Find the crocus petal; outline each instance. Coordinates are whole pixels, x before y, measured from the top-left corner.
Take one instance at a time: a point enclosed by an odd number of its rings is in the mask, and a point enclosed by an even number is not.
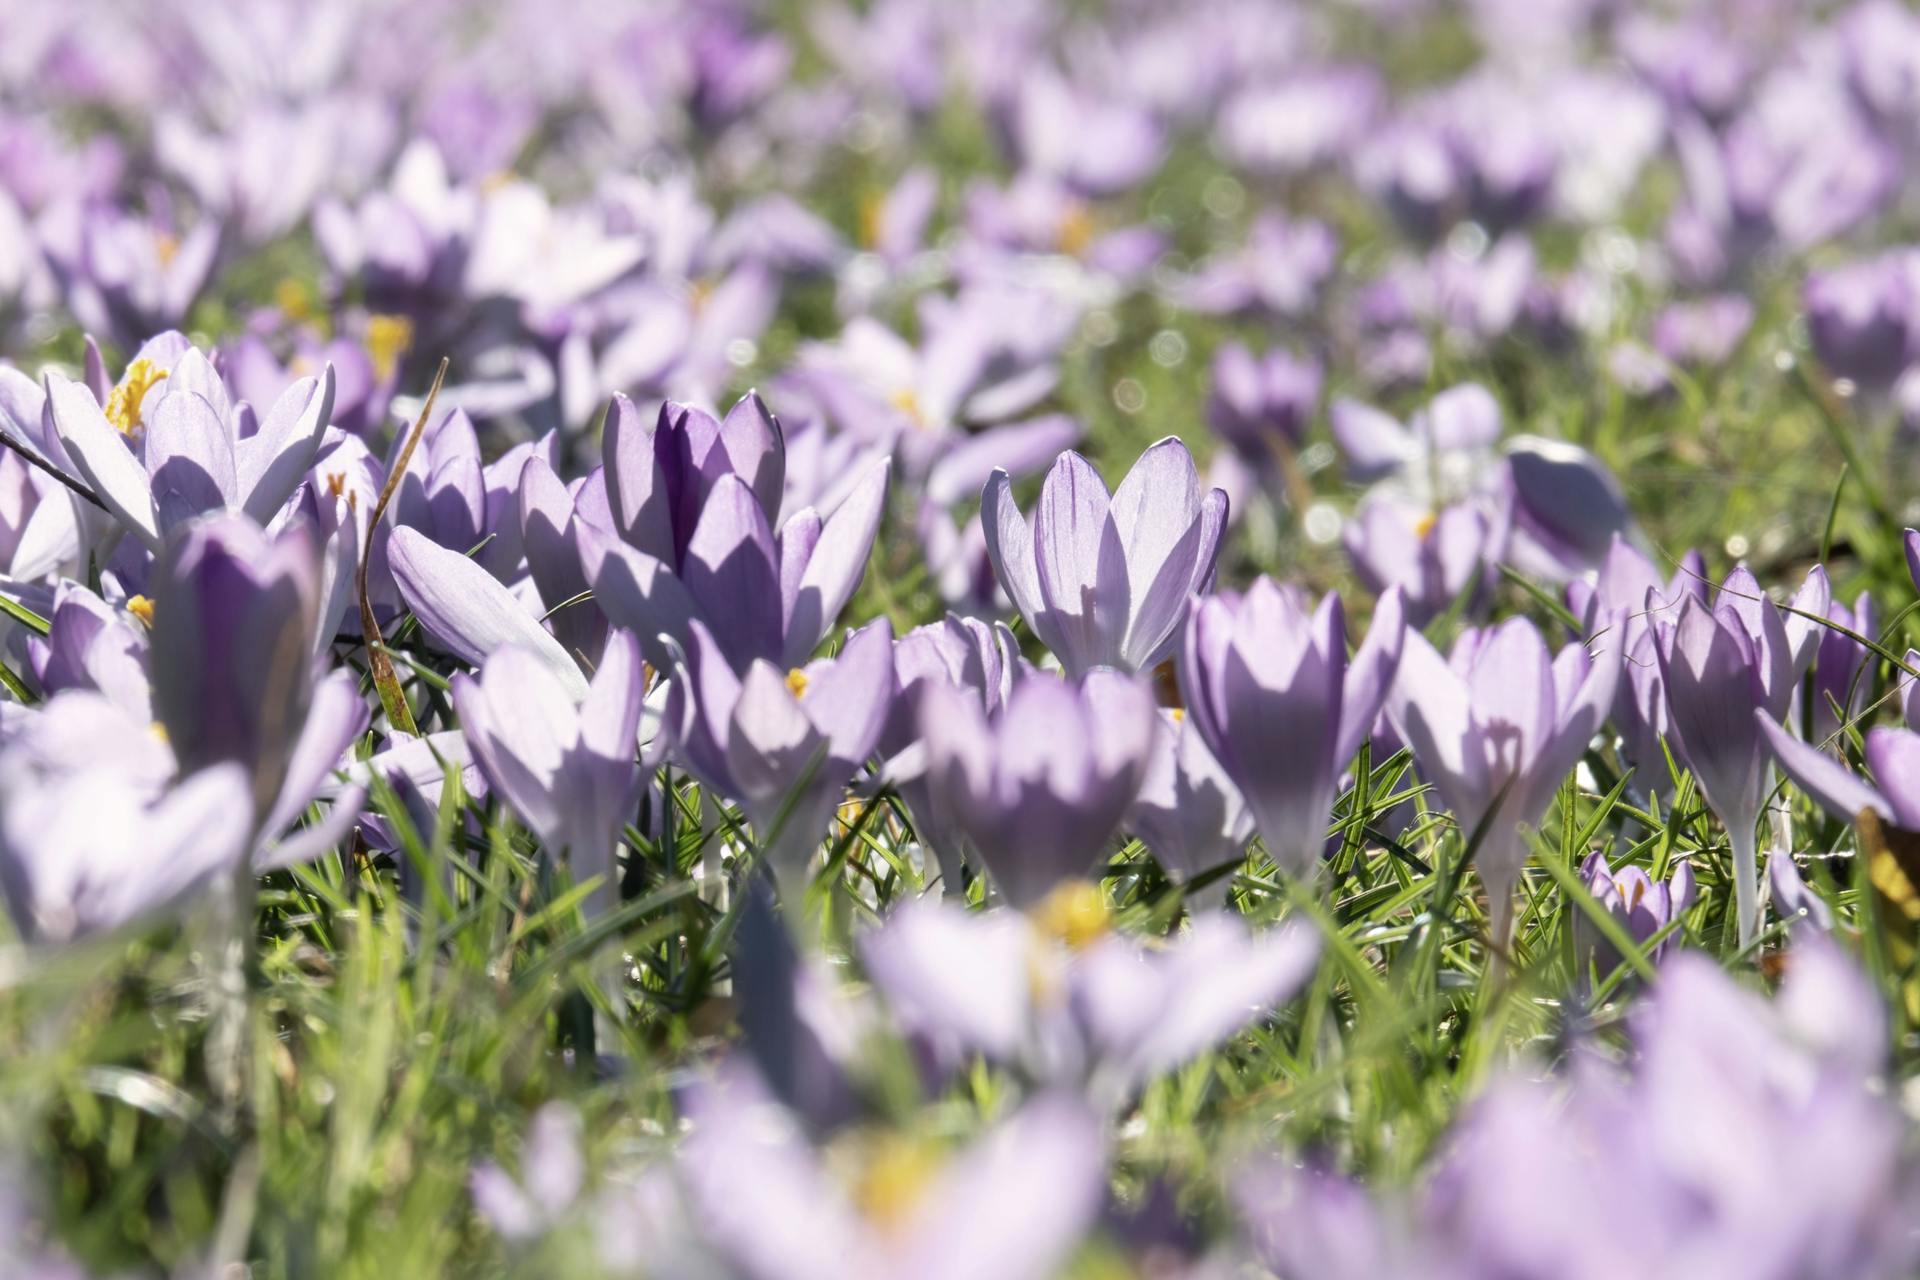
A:
[[[1041,596],[1061,646],[1054,651],[1068,672],[1077,675],[1098,666],[1120,664],[1131,599],[1124,551],[1117,528],[1109,517],[1110,498],[1104,483],[1089,462],[1071,451],[1058,460],[1045,481],[1033,523],[1036,570]]]
[[[787,626],[783,656],[788,665],[796,665],[810,654],[831,627],[861,581],[885,505],[890,465],[886,460],[875,465],[825,523],[802,575]]]
[[[646,656],[657,668],[666,669],[672,663],[661,637],[666,637],[684,646],[690,642],[692,622],[698,611],[693,598],[666,563],[622,543],[610,542],[599,548],[599,566],[591,571],[596,604],[616,626],[629,629],[639,636]]]
[[[1904,829],[1920,831],[1920,734],[1894,729],[1876,728],[1868,732],[1865,742],[1865,755],[1882,795],[1892,809],[1895,822]]]
[[[86,386],[50,371],[46,374],[46,388],[54,427],[76,471],[121,523],[157,553],[161,546],[158,516],[147,472],[112,425]]]
[[[575,661],[508,590],[469,557],[442,547],[414,528],[396,528],[389,539],[389,562],[403,599],[428,632],[459,657],[473,665],[480,665],[495,651],[512,644],[537,657],[574,701],[584,697],[588,684]]]
[[[1378,601],[1367,636],[1357,650],[1346,672],[1340,726],[1332,757],[1338,766],[1353,758],[1361,741],[1371,732],[1395,679],[1407,631],[1402,594],[1397,588],[1388,590]]]
[[[203,397],[192,392],[176,391],[166,397],[149,417],[144,452],[153,498],[163,532],[196,515],[239,505],[234,443],[223,420]]]
[[[1762,709],[1754,709],[1755,722],[1782,771],[1810,798],[1835,817],[1850,823],[1863,810],[1871,810],[1890,821],[1894,820],[1893,808],[1877,790],[1827,753],[1796,738]]]
[[[714,484],[688,544],[682,577],[688,592],[729,659],[740,671],[757,658],[773,658],[782,652],[777,553],[764,510],[745,481],[729,473]]]
[[[609,504],[617,531],[628,544],[669,564],[673,563],[674,543],[671,502],[652,429],[648,427],[631,401],[623,394],[615,395],[607,411],[602,444],[604,468]]]
[[[982,520],[989,558],[997,578],[1020,613],[1049,648],[1054,648],[1054,635],[1046,611],[1037,572],[1032,531],[1027,519],[1019,510],[1013,498],[1010,479],[1005,471],[996,470],[982,491]]]
[[[310,377],[297,380],[278,397],[254,435],[237,443],[236,474],[243,511],[262,524],[269,522],[294,491],[309,468],[330,422],[335,393],[335,379],[332,364],[327,364],[317,380]]]

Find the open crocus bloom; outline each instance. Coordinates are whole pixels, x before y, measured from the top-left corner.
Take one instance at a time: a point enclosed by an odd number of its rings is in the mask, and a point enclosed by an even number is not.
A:
[[[1310,978],[1318,958],[1319,936],[1297,923],[1251,933],[1243,921],[1221,912],[1198,913],[1185,931],[1161,945],[1113,932],[1098,886],[1079,881],[1064,886],[1028,916],[1009,912],[972,913],[923,901],[903,906],[861,942],[862,962],[904,1031],[924,1038],[947,1066],[959,1066],[975,1054],[1020,1066],[1037,1079],[1080,1088],[1103,1106],[1116,1109],[1146,1082],[1212,1049],[1292,996]]]
[[[317,377],[300,378],[280,394],[264,417],[256,419],[251,405],[233,402],[220,375],[203,353],[189,348],[168,371],[129,369],[128,378],[148,378],[138,396],[110,397],[104,406],[89,386],[48,373],[46,385],[54,425],[74,468],[125,528],[158,554],[169,531],[195,516],[221,510],[243,512],[263,525],[271,520],[294,491],[312,463],[331,413],[335,382],[330,365]]]
[[[703,1237],[741,1274],[773,1280],[885,1280],[890,1277],[996,1277],[1005,1280],[1048,1280],[1091,1226],[1103,1200],[1105,1142],[1097,1116],[1071,1093],[1040,1094],[968,1147],[952,1152],[922,1135],[858,1130],[843,1134],[830,1152],[813,1147],[796,1121],[750,1075],[735,1073],[693,1090],[687,1109],[693,1128],[677,1163]]]
[[[1171,652],[1187,600],[1211,581],[1227,510],[1224,490],[1202,493],[1192,457],[1180,440],[1170,437],[1147,449],[1112,495],[1091,465],[1076,452],[1063,453],[1048,475],[1031,523],[1016,509],[1007,473],[996,471],[983,492],[983,522],[995,574],[1025,619],[1070,674],[1078,675],[1104,665],[1134,672],[1152,667]]]

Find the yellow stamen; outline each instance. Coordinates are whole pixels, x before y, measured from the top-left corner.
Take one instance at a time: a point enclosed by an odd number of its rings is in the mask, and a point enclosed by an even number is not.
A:
[[[494,171],[482,179],[480,185],[481,192],[492,193],[512,184],[517,180],[517,176],[511,168]]]
[[[941,1164],[939,1149],[927,1142],[892,1133],[871,1143],[852,1186],[852,1199],[860,1214],[883,1233],[897,1230],[908,1222]]]
[[[325,475],[326,490],[328,497],[336,499],[340,498],[345,490],[346,476],[344,472],[330,472]]]
[[[1175,723],[1180,723],[1184,721],[1185,711],[1183,707],[1175,707],[1170,709],[1171,716]]]
[[[126,610],[150,629],[153,624],[154,616],[154,605],[152,600],[144,595],[134,595],[125,602]]]
[[[925,429],[928,425],[924,411],[918,399],[917,394],[912,388],[902,388],[893,392],[888,398],[889,404],[904,415],[917,428]]]
[[[1616,887],[1621,895],[1625,909],[1630,912],[1634,910],[1646,892],[1644,883],[1637,878],[1616,878]]]
[[[798,668],[792,668],[786,675],[786,685],[790,692],[798,699],[803,699],[806,695],[810,682],[810,677],[802,670]]]
[[[401,357],[410,346],[413,338],[413,322],[405,316],[390,314],[373,314],[367,320],[365,344],[377,380],[386,381],[394,375]]]
[[[149,733],[160,742],[170,746],[170,736],[165,726],[162,722],[155,720],[149,724]]]
[[[297,323],[311,319],[315,312],[314,298],[311,289],[302,281],[290,277],[279,280],[274,289],[275,305],[288,319]]]
[[[110,392],[104,413],[111,424],[124,435],[131,436],[139,429],[143,401],[154,385],[168,377],[168,371],[161,368],[148,358],[143,357],[134,360],[127,368],[119,382]]]
[[[180,243],[176,236],[166,231],[157,231],[153,234],[156,255],[162,268],[169,266],[178,254]]]
[[[1107,933],[1111,925],[1111,915],[1102,888],[1093,881],[1075,880],[1060,885],[1029,913],[1030,922],[1039,934],[1062,943],[1070,949],[1077,950],[1087,947]]]
[[[1437,524],[1437,513],[1428,512],[1420,518],[1415,527],[1416,536],[1423,540],[1430,536]]]
[[[1097,230],[1094,218],[1084,203],[1075,202],[1062,217],[1056,232],[1056,246],[1062,254],[1077,257],[1084,253],[1092,241]]]
[[[716,289],[716,282],[705,277],[691,281],[688,287],[688,297],[690,310],[697,315],[703,311]]]
[[[883,196],[875,192],[870,192],[863,196],[859,204],[857,238],[862,247],[871,250],[878,247],[885,205]]]

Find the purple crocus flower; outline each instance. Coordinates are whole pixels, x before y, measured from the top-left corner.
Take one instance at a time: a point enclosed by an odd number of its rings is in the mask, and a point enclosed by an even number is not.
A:
[[[1808,275],[1802,300],[1814,351],[1828,371],[1870,393],[1888,390],[1920,351],[1920,315],[1916,311],[1915,286],[1920,274],[1920,259],[1910,252],[1898,252]]]
[[[1630,865],[1612,868],[1603,853],[1595,850],[1582,864],[1579,875],[1595,899],[1617,920],[1631,939],[1642,946],[1674,921],[1682,917],[1692,905],[1698,892],[1690,862],[1679,861],[1666,881],[1656,881],[1641,867]],[[1574,914],[1576,960],[1584,977],[1590,955],[1602,977],[1624,961],[1582,915]],[[1655,947],[1650,957],[1658,960],[1673,939],[1671,935]]]
[[[726,1261],[730,1273],[762,1280],[876,1280],[896,1276],[1044,1280],[1054,1274],[1094,1221],[1104,1196],[1105,1144],[1096,1113],[1069,1093],[1037,1095],[971,1145],[948,1157],[910,1134],[884,1136],[869,1148],[850,1187],[834,1176],[846,1166],[811,1147],[801,1127],[752,1080],[736,1076],[694,1090],[686,1105],[693,1128],[677,1160],[700,1236]]]
[[[1244,247],[1202,261],[1192,276],[1175,281],[1167,290],[1172,302],[1203,314],[1296,317],[1310,313],[1337,264],[1337,241],[1325,224],[1311,220],[1291,220],[1278,213],[1265,213],[1255,220]]]
[[[1159,724],[1150,693],[1133,678],[1111,669],[1097,669],[1076,684],[1050,675],[1032,674],[1016,683],[999,716],[990,721],[980,699],[946,683],[928,685],[920,698],[920,723],[935,802],[969,838],[1005,900],[1019,908],[1037,907],[1060,884],[1088,876],[1139,791]]]
[[[1240,792],[1206,744],[1191,715],[1175,710],[1162,712],[1163,727],[1155,739],[1141,791],[1127,817],[1126,828],[1141,839],[1170,878],[1183,885],[1244,858],[1255,820]],[[1232,876],[1219,874],[1206,887],[1188,890],[1188,901],[1224,907]]]
[[[1319,865],[1340,773],[1372,726],[1394,682],[1406,635],[1403,608],[1397,591],[1382,597],[1369,635],[1349,664],[1343,606],[1337,594],[1329,594],[1310,617],[1299,594],[1261,577],[1243,597],[1216,595],[1190,605],[1179,673],[1182,695],[1196,731],[1241,792],[1277,865],[1292,875],[1307,876]]]
[[[894,760],[915,750],[924,758],[920,728],[923,691],[936,685],[961,690],[978,698],[989,720],[998,715],[1010,695],[1021,660],[1017,643],[1004,624],[951,616],[916,629],[894,642],[894,662],[898,693],[880,743],[882,752]],[[923,769],[896,782],[915,819],[916,835],[936,859],[943,894],[961,893],[963,862],[980,865],[979,853],[971,850],[964,828],[944,810]]]
[[[1592,582],[1576,578],[1566,586],[1567,603],[1589,635],[1595,633],[1607,616],[1624,618],[1621,645],[1624,656],[1624,679],[1617,685],[1612,720],[1622,737],[1625,756],[1640,771],[1639,786],[1663,794],[1669,777],[1661,741],[1668,732],[1667,700],[1661,678],[1648,600],[1675,602],[1689,595],[1705,603],[1707,586],[1702,559],[1697,552],[1687,552],[1671,579],[1663,581],[1650,559],[1625,539],[1616,537]]]
[[[111,767],[96,767],[45,777],[37,776],[13,763],[0,776],[0,887],[10,915],[23,938],[35,943],[64,943],[127,926],[192,897],[199,890],[243,868],[252,832],[252,806],[247,772],[237,763],[220,763],[196,772],[156,796],[146,784]],[[39,714],[62,715],[54,702]]]
[[[615,855],[622,827],[637,809],[643,776],[664,756],[665,736],[655,736],[647,759],[636,758],[646,687],[638,641],[623,631],[610,640],[579,704],[545,661],[526,650],[508,645],[490,654],[476,678],[459,672],[452,679],[451,698],[473,756],[494,791],[518,814],[552,855],[568,857],[576,879],[599,878],[589,902],[601,912],[614,896]]]
[[[1795,737],[1761,708],[1751,712],[1756,733],[1782,769],[1809,798],[1839,820],[1850,823],[1863,811],[1869,810],[1904,830],[1920,831],[1920,732],[1886,727],[1870,728],[1865,737],[1865,759],[1874,780],[1862,779],[1828,753]]]
[[[1790,626],[1750,573],[1741,567],[1729,576],[1712,608],[1686,595],[1671,625],[1658,618],[1653,622],[1657,657],[1666,694],[1672,734],[1706,798],[1727,829],[1734,862],[1737,918],[1742,946],[1750,942],[1759,925],[1755,827],[1767,788],[1764,738],[1752,719],[1755,708],[1777,720],[1786,713],[1797,681],[1812,658],[1819,634],[1814,624],[1795,617]],[[1824,571],[1816,566],[1795,602],[1798,608],[1823,616],[1829,601]],[[1663,602],[1652,598],[1648,609],[1658,609]]]
[[[643,429],[633,405],[618,397],[609,412],[605,439],[607,500],[620,542],[607,541],[597,563],[585,564],[601,608],[612,621],[640,633],[655,663],[666,664],[654,638],[665,635],[686,646],[692,621],[701,621],[740,675],[757,659],[797,667],[830,630],[861,579],[884,506],[889,469],[885,462],[873,466],[826,520],[810,507],[793,514],[775,537],[771,527],[783,497],[784,447],[778,423],[756,397],[748,396],[720,423],[696,410],[667,405],[651,433]]]
[[[1826,741],[1841,729],[1843,722],[1850,722],[1865,713],[1871,692],[1872,678],[1868,663],[1872,650],[1840,631],[1823,628],[1819,631],[1815,656],[1811,712],[1808,722],[1808,740],[1818,743]],[[1878,638],[1878,612],[1870,596],[1862,591],[1850,610],[1843,602],[1833,600],[1828,609],[1827,618],[1868,639]]]
[[[1434,785],[1464,835],[1488,823],[1475,861],[1487,890],[1495,946],[1506,946],[1513,917],[1512,890],[1528,854],[1518,828],[1539,822],[1557,789],[1608,715],[1620,669],[1620,618],[1615,615],[1600,636],[1601,652],[1591,656],[1585,644],[1573,643],[1552,656],[1534,624],[1519,617],[1463,638],[1450,665],[1417,631],[1407,633],[1396,680],[1384,707],[1397,733],[1409,745],[1421,774]]]
[[[1021,1067],[1030,1077],[1053,1084],[1072,1084],[1108,1110],[1115,1110],[1149,1081],[1214,1048],[1292,997],[1314,972],[1320,941],[1312,930],[1295,922],[1258,933],[1228,912],[1199,912],[1182,932],[1158,947],[1108,930],[1104,904],[1074,891],[1070,907],[1029,918],[1006,912],[971,913],[926,902],[907,904],[861,942],[860,954],[868,973],[905,1032],[925,1040],[948,1065],[961,1066],[974,1054]]]
[[[137,394],[109,398],[104,407],[89,386],[48,373],[47,392],[54,426],[75,469],[126,529],[158,554],[168,533],[192,517],[220,510],[243,512],[258,523],[270,522],[295,491],[311,464],[332,410],[333,380],[330,367],[317,378],[302,378],[283,391],[264,418],[255,421],[250,407],[234,404],[213,364],[197,350],[188,350],[170,368],[129,369],[128,378],[144,381]]]
[[[1243,457],[1258,466],[1272,466],[1276,447],[1300,448],[1321,394],[1322,372],[1317,362],[1278,349],[1256,358],[1245,345],[1233,341],[1220,347],[1212,364],[1212,390],[1208,405],[1208,424]]]
[[[1008,475],[997,470],[983,492],[983,522],[996,575],[1027,623],[1072,675],[1109,665],[1130,672],[1151,668],[1170,653],[1186,601],[1211,581],[1226,515],[1226,496],[1220,489],[1202,495],[1192,457],[1183,443],[1171,436],[1147,449],[1112,495],[1090,463],[1074,451],[1062,455],[1048,475],[1031,523],[1015,507]]]
[[[696,620],[687,625],[691,644],[671,646],[674,675],[664,714],[677,757],[703,785],[740,803],[763,846],[763,856],[790,895],[802,889],[808,863],[851,778],[876,750],[895,692],[891,629],[884,620],[852,633],[837,656],[784,672],[764,659],[754,659],[739,676],[707,626]]]
[[[1655,316],[1651,331],[1651,345],[1665,359],[1682,366],[1718,368],[1729,361],[1751,328],[1753,317],[1753,304],[1742,294],[1719,294],[1694,301],[1671,304]]]

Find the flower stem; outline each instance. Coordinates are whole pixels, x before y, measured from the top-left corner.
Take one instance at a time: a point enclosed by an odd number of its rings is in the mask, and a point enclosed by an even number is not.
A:
[[[1758,931],[1758,898],[1757,853],[1754,821],[1736,822],[1728,828],[1733,862],[1735,901],[1739,945],[1743,949],[1750,945]]]

